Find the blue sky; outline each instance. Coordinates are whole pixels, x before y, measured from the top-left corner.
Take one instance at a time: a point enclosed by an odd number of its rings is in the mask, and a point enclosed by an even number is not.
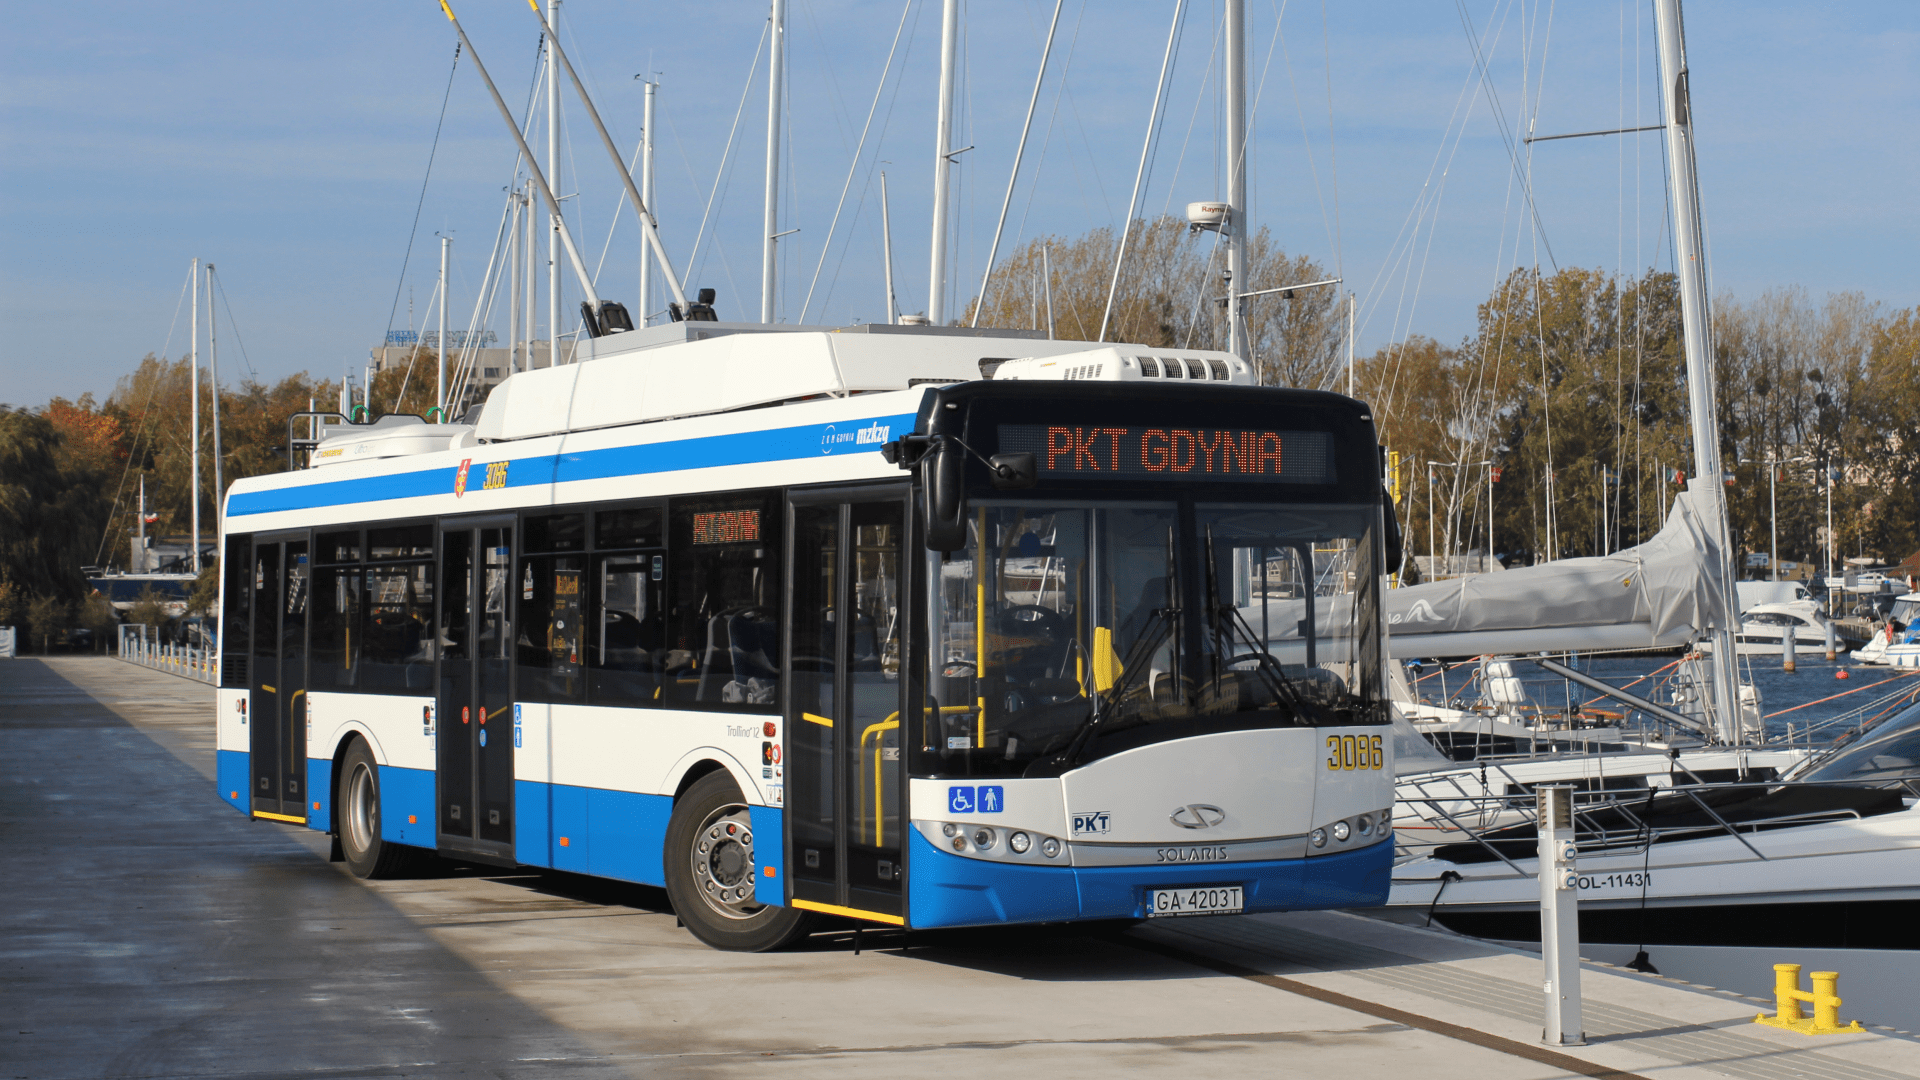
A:
[[[494,235],[516,152],[470,64],[458,67],[406,277],[400,271],[449,74],[454,35],[433,0],[373,4],[29,5],[13,12],[3,54],[5,204],[0,204],[0,401],[21,404],[107,391],[142,356],[166,343],[191,257],[216,262],[252,369],[268,379],[303,370],[333,378],[383,337],[398,292],[397,327],[432,293],[438,231],[454,235],[454,324],[465,325]],[[1364,350],[1413,331],[1452,341],[1471,331],[1475,306],[1504,271],[1549,258],[1529,227],[1488,87],[1508,125],[1548,134],[1658,122],[1651,8],[1642,3],[1487,0],[1321,4],[1251,0],[1249,54],[1258,90],[1251,215],[1286,247],[1340,269],[1359,296]],[[1702,182],[1716,291],[1746,297],[1777,286],[1856,291],[1899,308],[1919,302],[1920,4],[1694,1],[1686,12]],[[766,20],[764,3],[670,4],[572,0],[563,7],[562,38],[626,151],[640,135],[641,72],[660,80],[658,215],[676,264],[689,258]],[[1124,215],[1175,3],[1067,1],[1002,251],[1035,234],[1073,235]],[[797,321],[904,5],[900,0],[790,0],[784,222],[780,317]],[[882,317],[877,168],[888,171],[898,291],[906,311],[925,310],[939,0],[913,3],[806,320],[836,324]],[[964,6],[962,155],[956,201],[957,311],[978,283],[1053,4],[1042,0],[973,0]],[[1612,269],[1667,265],[1661,137],[1654,133],[1535,144],[1531,185],[1554,263]],[[1215,3],[1188,7],[1142,213],[1220,196]],[[688,284],[716,287],[723,319],[756,318],[766,89],[762,73],[750,88],[727,175]],[[607,247],[601,294],[633,304],[639,244],[629,209],[607,242],[618,182],[569,91],[561,190],[590,263]],[[466,0],[456,9],[517,114],[532,80],[538,26],[520,0]],[[222,312],[223,376],[246,374]],[[1490,58],[1482,85],[1463,12]],[[185,351],[182,311],[169,352]]]

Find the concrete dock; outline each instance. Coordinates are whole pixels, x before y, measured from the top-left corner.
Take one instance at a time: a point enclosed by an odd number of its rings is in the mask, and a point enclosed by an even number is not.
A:
[[[0,859],[8,878],[0,914],[0,1077],[735,1076],[777,1077],[1176,1076],[1318,1075],[1359,1078],[1714,1077],[1920,1080],[1920,1040],[1882,1032],[1812,1038],[1751,1023],[1761,1002],[1595,965],[1582,974],[1588,1046],[1551,1049],[1540,1044],[1540,959],[1452,935],[1331,912],[1152,922],[1124,932],[1052,927],[913,933],[882,931],[823,933],[795,951],[749,956],[711,951],[678,927],[661,891],[557,873],[446,865],[414,879],[362,883],[328,860],[325,837],[298,827],[245,820],[214,796],[211,687],[104,658],[0,659]]]

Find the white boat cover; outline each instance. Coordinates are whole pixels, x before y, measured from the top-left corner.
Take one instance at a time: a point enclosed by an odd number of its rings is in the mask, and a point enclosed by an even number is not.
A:
[[[1385,597],[1392,657],[1404,658],[1679,646],[1728,621],[1727,605],[1718,585],[1720,552],[1705,531],[1693,490],[1678,495],[1664,527],[1648,542],[1601,557],[1577,558],[1386,591]]]

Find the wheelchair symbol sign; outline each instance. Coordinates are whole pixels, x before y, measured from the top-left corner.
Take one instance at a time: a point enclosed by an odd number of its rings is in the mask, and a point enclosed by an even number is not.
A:
[[[949,813],[1002,813],[1005,809],[1005,790],[1003,786],[989,785],[985,786],[955,786],[949,788]]]

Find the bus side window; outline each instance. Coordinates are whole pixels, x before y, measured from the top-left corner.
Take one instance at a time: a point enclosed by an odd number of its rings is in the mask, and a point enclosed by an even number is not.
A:
[[[250,618],[252,591],[251,535],[229,535],[222,564],[225,572],[224,607],[220,621],[221,677],[223,687],[249,687],[249,664]]]
[[[614,706],[657,706],[664,692],[659,675],[666,654],[661,602],[665,560],[663,551],[596,555],[591,585],[594,610],[586,625],[588,637],[585,650],[590,704]]]
[[[582,657],[586,602],[583,555],[531,556],[520,561],[518,581],[520,618],[514,646],[518,669],[517,698],[527,701],[573,703],[582,702],[584,687]]]
[[[310,673],[311,690],[358,690],[360,665],[357,654],[364,637],[358,622],[361,605],[360,569],[356,567],[321,566],[314,571]]]
[[[358,652],[364,636],[360,620],[363,598],[360,567],[361,533],[356,529],[317,534],[313,548],[314,559],[309,674],[310,690],[352,691],[359,689],[360,661]]]
[[[431,691],[433,666],[431,623],[433,616],[433,568],[430,562],[369,567],[365,572],[364,630],[360,654],[362,691]]]
[[[669,521],[671,566],[665,655],[662,660],[663,700],[683,706],[764,712],[776,705],[780,671],[779,503],[771,491],[673,500]]]

